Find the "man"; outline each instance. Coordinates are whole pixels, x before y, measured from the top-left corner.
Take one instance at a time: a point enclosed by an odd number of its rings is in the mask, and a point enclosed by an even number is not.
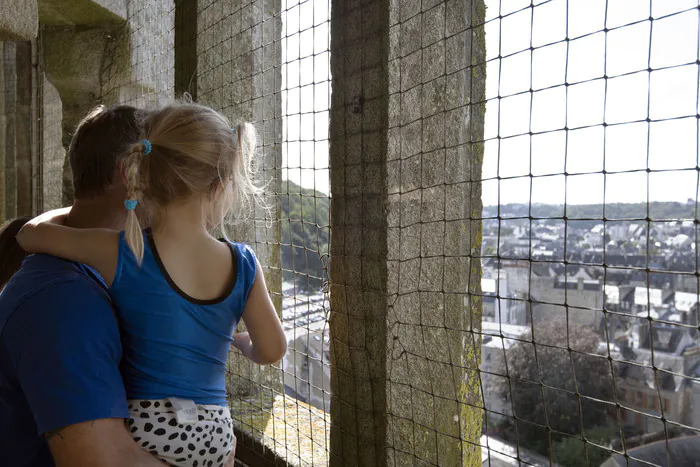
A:
[[[123,419],[128,417],[125,391],[118,368],[122,352],[115,315],[103,279],[89,267],[46,255],[29,256],[0,294],[0,457],[2,465],[39,467],[52,466],[93,467],[160,466],[164,465],[134,442],[125,428]],[[72,141],[69,155],[73,171],[76,200],[67,219],[67,225],[79,228],[122,228],[125,220],[124,200],[126,192],[119,170],[119,156],[138,139],[137,108],[118,106],[107,109],[97,108],[81,122]]]

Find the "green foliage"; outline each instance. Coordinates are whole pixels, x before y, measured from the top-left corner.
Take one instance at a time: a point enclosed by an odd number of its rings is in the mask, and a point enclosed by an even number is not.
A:
[[[552,453],[553,461],[561,466],[574,467],[598,467],[613,454],[610,451],[588,443],[584,445],[583,439],[577,438],[566,437],[552,444]],[[614,426],[608,426],[604,427],[599,427],[586,431],[586,439],[601,446],[608,446],[611,439],[615,438],[618,434]]]
[[[296,280],[297,286],[303,289],[318,289],[325,277],[324,267],[327,268],[330,242],[330,200],[327,194],[310,189],[304,188],[290,181],[283,181],[280,197],[282,205],[282,212],[281,223],[283,280],[288,281]]]
[[[505,378],[497,389],[500,397],[511,398],[515,414],[519,419],[516,427],[512,418],[506,420],[510,432],[517,435],[519,441],[523,446],[547,455],[548,448],[546,424],[555,430],[552,439],[553,446],[559,441],[562,433],[572,436],[580,436],[582,424],[586,432],[600,426],[609,425],[609,415],[607,406],[587,398],[577,398],[576,394],[604,400],[612,400],[612,377],[609,364],[603,359],[588,355],[597,353],[599,337],[591,328],[569,324],[567,334],[567,326],[565,322],[554,321],[535,326],[535,341],[540,345],[534,346],[529,342],[517,342],[506,353],[510,385]],[[570,346],[572,353],[566,349]]]

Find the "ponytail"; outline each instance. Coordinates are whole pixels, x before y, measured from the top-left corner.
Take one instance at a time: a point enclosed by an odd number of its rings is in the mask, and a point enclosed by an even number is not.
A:
[[[136,259],[138,265],[141,265],[144,255],[144,242],[142,229],[135,210],[136,205],[143,200],[148,172],[150,165],[149,158],[152,148],[151,143],[147,140],[143,140],[133,146],[129,155],[125,160],[125,170],[127,193],[127,199],[124,204],[127,210],[127,215],[125,227],[125,239]]]
[[[11,278],[20,268],[23,261],[27,254],[19,245],[16,240],[16,236],[21,228],[32,218],[30,217],[20,217],[9,221],[1,228],[0,233],[0,289],[1,291]]]

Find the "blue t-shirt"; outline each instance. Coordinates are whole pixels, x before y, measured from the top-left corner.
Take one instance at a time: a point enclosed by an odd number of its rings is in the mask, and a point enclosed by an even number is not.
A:
[[[90,420],[128,417],[126,397],[118,367],[122,352],[117,323],[106,287],[99,275],[88,267],[45,255],[32,255],[25,260],[20,270],[9,282],[0,295],[0,465],[43,467],[54,465],[43,434],[58,428]]]
[[[121,368],[128,399],[159,399],[174,397],[192,400],[198,404],[226,405],[226,363],[233,334],[241,317],[250,290],[255,279],[257,262],[251,248],[243,244],[229,242],[234,268],[232,282],[220,298],[209,300],[198,300],[189,296],[174,283],[161,261],[153,237],[148,230],[144,232],[144,257],[140,268],[125,240],[123,231],[120,236],[117,271],[109,292],[116,306],[124,351]]]

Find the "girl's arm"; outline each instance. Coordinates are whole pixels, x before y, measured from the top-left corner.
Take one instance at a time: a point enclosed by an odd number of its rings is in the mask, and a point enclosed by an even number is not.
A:
[[[287,343],[283,328],[271,300],[265,282],[263,272],[258,262],[255,281],[251,288],[243,313],[242,318],[248,332],[234,335],[234,347],[238,348],[242,353],[254,362],[262,365],[275,363],[283,358],[287,348]]]
[[[28,222],[20,231],[17,236],[17,241],[24,250],[30,253],[43,253],[86,264],[97,270],[109,286],[112,282],[116,272],[118,253],[119,232],[108,229],[77,229],[62,225],[70,208],[65,208],[46,213]]]

